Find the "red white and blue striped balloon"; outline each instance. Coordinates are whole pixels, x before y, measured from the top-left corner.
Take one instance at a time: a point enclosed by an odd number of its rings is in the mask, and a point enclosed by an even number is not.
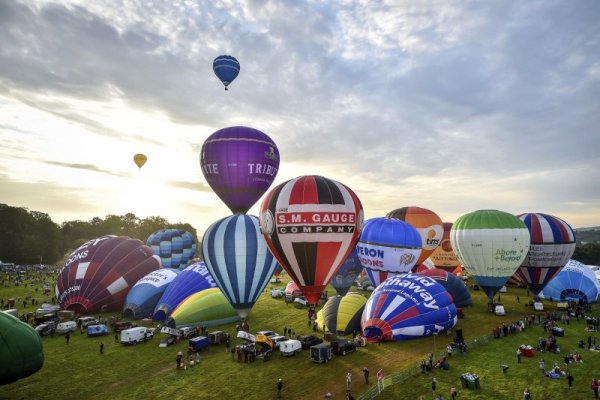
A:
[[[526,225],[530,233],[530,246],[526,258],[517,271],[517,275],[526,282],[531,291],[537,295],[567,263],[573,254],[576,246],[575,233],[568,223],[554,216],[540,213],[527,213],[518,216]]]
[[[457,311],[451,296],[444,287],[433,279],[419,274],[407,273],[409,274],[398,274],[384,281],[376,288],[367,302],[361,320],[361,326],[365,337],[370,341],[402,340],[427,336],[452,328],[457,322]]]
[[[245,319],[272,276],[278,265],[277,261],[270,252],[258,226],[258,218],[251,215],[236,214],[222,219],[212,224],[205,233],[202,244],[205,262],[214,280],[241,318]]]

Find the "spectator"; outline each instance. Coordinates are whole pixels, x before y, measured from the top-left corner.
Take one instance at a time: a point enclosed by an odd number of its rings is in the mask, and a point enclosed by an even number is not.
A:
[[[363,368],[363,373],[365,381],[365,382],[368,386],[369,382],[369,369],[366,367]]]
[[[531,394],[528,388],[527,387],[524,391],[523,396],[523,400],[531,400]]]
[[[279,378],[277,384],[277,398],[280,399],[281,399],[282,395],[283,382],[281,378]]]
[[[456,386],[452,386],[450,390],[451,399],[454,400],[456,399],[458,393],[456,388],[454,387]]]

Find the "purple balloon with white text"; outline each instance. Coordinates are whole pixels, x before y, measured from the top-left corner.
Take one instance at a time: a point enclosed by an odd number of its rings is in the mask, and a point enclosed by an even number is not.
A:
[[[274,141],[266,134],[256,129],[240,126],[222,128],[209,136],[204,143],[200,155],[200,164],[205,178],[213,190],[230,209],[235,214],[245,214],[269,188],[276,177],[279,167],[279,151]]]

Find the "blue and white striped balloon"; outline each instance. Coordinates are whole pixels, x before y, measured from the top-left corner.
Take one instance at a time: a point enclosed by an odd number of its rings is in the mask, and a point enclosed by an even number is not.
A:
[[[242,319],[246,318],[251,309],[266,286],[278,265],[277,260],[272,256],[260,231],[257,216],[237,214],[222,219],[212,224],[204,234],[202,245],[205,262],[214,280]]]

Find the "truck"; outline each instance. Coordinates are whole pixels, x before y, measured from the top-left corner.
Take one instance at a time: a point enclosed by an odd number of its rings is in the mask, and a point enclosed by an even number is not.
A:
[[[146,327],[134,327],[121,331],[121,335],[120,342],[122,344],[132,344],[134,345],[138,343],[152,339],[154,332],[153,330]]]
[[[189,348],[193,351],[200,351],[205,348],[207,348],[210,346],[210,342],[208,338],[204,336],[196,336],[198,337],[191,338],[189,341]]]
[[[66,334],[66,333],[75,331],[77,328],[76,322],[74,321],[66,321],[58,324],[56,328],[56,332],[59,334]]]
[[[221,331],[220,331],[209,332],[208,337],[209,339],[211,344],[216,344],[218,345],[226,342],[229,338],[229,334],[225,332]]]

